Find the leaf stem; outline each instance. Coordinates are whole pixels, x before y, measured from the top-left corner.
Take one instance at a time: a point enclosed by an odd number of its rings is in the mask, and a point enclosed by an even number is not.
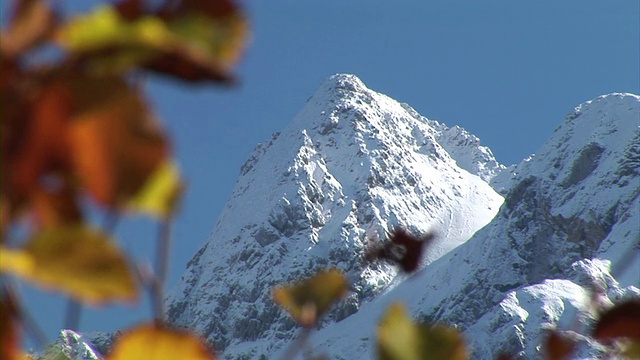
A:
[[[64,328],[76,331],[80,330],[79,329],[80,321],[82,313],[82,304],[72,298],[68,298],[66,312],[65,317],[66,315]]]
[[[23,307],[18,295],[13,286],[3,276],[2,281],[2,292],[3,296],[7,296],[15,309],[15,315],[22,323],[26,331],[34,341],[37,347],[44,350],[49,341],[44,331],[37,322],[25,308]],[[7,316],[6,315],[3,311],[3,316]]]

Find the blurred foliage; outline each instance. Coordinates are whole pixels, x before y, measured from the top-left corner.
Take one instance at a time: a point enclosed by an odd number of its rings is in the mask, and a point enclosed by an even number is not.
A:
[[[40,287],[56,290],[87,304],[136,301],[140,287],[127,254],[121,251],[109,234],[112,229],[99,229],[89,222],[89,212],[102,211],[107,218],[133,212],[149,214],[166,223],[175,214],[183,188],[177,166],[172,157],[170,138],[149,106],[139,79],[141,74],[163,75],[183,82],[229,84],[235,81],[232,71],[243,52],[250,29],[243,10],[232,0],[125,0],[107,4],[65,20],[61,15],[61,3],[42,0],[16,0],[0,37],[0,131],[1,135],[0,174],[0,270],[3,274],[0,325],[0,358],[11,360],[31,357],[19,350],[23,328],[29,324],[26,313],[5,275],[9,274]],[[403,305],[396,302],[388,309],[377,329],[377,354],[382,360],[467,359],[467,349],[461,334],[454,329],[434,324],[417,324],[410,319]],[[186,331],[169,329],[160,318],[155,323],[138,326],[119,336],[108,359],[147,359],[214,359],[212,352],[198,336]],[[331,306],[347,295],[349,285],[342,271],[330,268],[298,282],[273,289],[273,298],[309,333]],[[595,325],[593,337],[615,349],[621,357],[640,358],[640,304],[635,299],[605,311]],[[433,233],[418,237],[399,227],[390,234],[387,240],[370,247],[364,257],[369,261],[386,260],[408,274],[417,271],[424,252],[435,237]],[[544,353],[547,359],[567,359],[577,344],[559,331],[551,331],[545,340]],[[164,279],[159,274],[151,288],[157,289]],[[155,291],[156,303],[162,303],[162,291]],[[59,352],[45,353],[45,357],[67,356]],[[159,248],[168,246],[159,237]]]
[[[249,32],[245,12],[232,0],[198,0],[160,1],[126,0],[105,4],[85,14],[76,14],[68,20],[62,17],[62,3],[40,0],[15,0],[1,34],[0,123],[1,138],[0,245],[0,271],[41,287],[60,291],[83,303],[97,305],[109,302],[129,302],[138,299],[139,286],[129,258],[109,235],[112,229],[99,229],[88,221],[98,211],[113,219],[133,211],[147,214],[168,222],[176,210],[183,187],[176,163],[172,159],[169,137],[150,108],[138,79],[145,73],[167,76],[183,82],[230,84],[235,80],[232,71],[243,51]],[[117,358],[138,358],[140,342],[149,349],[160,349],[170,355],[193,347],[192,358],[213,358],[203,346],[193,335],[158,328],[141,328],[126,338]],[[22,357],[19,349],[21,328],[27,324],[24,310],[8,280],[2,276],[2,360]]]

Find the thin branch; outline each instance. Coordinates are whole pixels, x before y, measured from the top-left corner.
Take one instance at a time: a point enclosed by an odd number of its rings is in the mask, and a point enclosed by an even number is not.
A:
[[[66,307],[64,328],[76,331],[79,331],[83,307],[83,305],[72,298],[68,298]],[[119,223],[120,217],[119,213],[112,211],[108,211],[105,215],[103,222],[102,229],[103,232],[108,235],[112,235],[115,231],[117,224]]]
[[[8,283],[7,279],[3,277],[2,282],[2,290],[3,296],[7,296],[14,309],[16,318],[21,321],[26,331],[40,349],[45,349],[45,348],[49,342],[49,340],[44,331],[27,310],[23,307],[18,294],[10,283]],[[3,313],[3,317],[7,315]]]
[[[301,331],[299,336],[290,344],[282,358],[284,360],[294,360],[297,354],[305,348],[308,339],[311,333],[312,328],[303,328]]]
[[[78,331],[80,327],[80,322],[82,311],[82,304],[72,298],[68,298],[66,311],[65,316],[65,322],[64,328],[76,331]]]

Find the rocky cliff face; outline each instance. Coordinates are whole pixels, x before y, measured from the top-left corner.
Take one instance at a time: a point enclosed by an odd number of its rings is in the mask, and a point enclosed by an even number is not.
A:
[[[167,301],[169,321],[178,326],[194,329],[203,335],[228,358],[252,358],[271,354],[290,340],[295,334],[296,324],[271,301],[271,287],[311,274],[317,269],[334,266],[344,270],[353,286],[353,293],[324,319],[323,326],[343,320],[353,315],[366,303],[403,280],[392,267],[382,264],[365,265],[362,260],[367,243],[399,225],[418,233],[433,231],[439,235],[422,265],[432,263],[465,241],[494,217],[504,199],[486,183],[503,169],[487,148],[481,147],[477,138],[458,127],[451,128],[421,116],[409,107],[366,88],[360,80],[351,75],[336,75],[326,81],[287,128],[267,142],[258,146],[244,165],[231,198],[207,242],[189,263],[183,282]]]
[[[605,304],[640,295],[640,202],[638,196],[640,189],[640,146],[639,131],[640,97],[628,94],[611,94],[583,104],[572,113],[537,152],[514,169],[513,178],[506,188],[506,201],[494,220],[465,243],[429,265],[418,274],[360,309],[355,315],[320,331],[314,338],[318,348],[330,353],[331,358],[364,359],[373,357],[371,341],[375,323],[390,302],[400,300],[410,305],[416,317],[452,324],[463,330],[471,346],[474,358],[487,359],[505,353],[530,358],[540,358],[542,336],[544,329],[555,328],[568,332],[581,343],[576,358],[597,358],[602,356],[603,348],[585,335],[595,316],[591,301],[591,289],[601,288],[601,301]]]

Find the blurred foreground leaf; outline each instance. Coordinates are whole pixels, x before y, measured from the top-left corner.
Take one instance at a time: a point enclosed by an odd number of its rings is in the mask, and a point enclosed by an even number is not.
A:
[[[406,273],[412,273],[418,270],[421,261],[426,247],[432,243],[436,236],[434,233],[427,233],[420,236],[414,235],[400,227],[393,230],[389,235],[389,241],[374,245],[367,250],[365,256],[368,261],[372,261],[382,259],[390,262],[396,265]]]
[[[561,333],[557,331],[550,331],[546,336],[544,346],[544,358],[548,360],[559,360],[568,359],[574,349],[576,345],[574,341]]]
[[[273,300],[290,313],[293,318],[304,327],[311,327],[315,325],[317,321],[333,304],[341,299],[346,295],[348,287],[346,279],[342,272],[336,269],[321,271],[312,277],[294,284],[276,288],[273,291]]]
[[[135,211],[145,213],[161,218],[166,218],[171,216],[176,209],[183,187],[177,166],[174,162],[167,161],[156,170],[151,176],[138,194],[130,200],[129,207]]]
[[[14,360],[21,359],[20,342],[20,338],[18,333],[17,318],[17,310],[12,298],[6,294],[2,294],[2,299],[0,305],[0,359]]]
[[[42,41],[49,37],[56,24],[56,17],[53,11],[50,7],[50,2],[42,0],[22,0],[13,2],[15,7],[8,26],[3,29],[0,42],[3,56],[16,57],[39,44]]]
[[[404,306],[400,303],[395,303],[390,306],[379,325],[377,334],[378,344],[378,355],[380,360],[460,360],[467,359],[466,346],[462,337],[458,331],[440,325],[430,326],[425,324],[421,325],[414,323],[407,314]]]
[[[104,234],[88,227],[78,225],[45,229],[35,234],[23,249],[16,250],[2,247],[0,271],[8,272],[42,287],[64,292],[84,303],[99,304],[111,301],[134,301],[138,295],[133,276],[129,269],[126,258],[111,240]]]
[[[79,17],[69,22],[58,34],[58,40],[63,47],[80,57],[90,70],[100,73],[114,73],[126,71],[135,67],[143,68],[188,81],[231,81],[230,71],[241,55],[248,35],[248,26],[245,17],[236,6],[230,6],[228,11],[212,14],[202,10],[197,1],[179,1],[170,6],[165,6],[156,13],[142,13],[136,10],[124,11],[125,8],[132,9],[133,4],[125,4],[119,8],[108,6],[100,7],[92,13]]]
[[[109,206],[118,206],[123,205],[140,190],[150,177],[167,160],[169,151],[168,140],[139,92],[124,81],[116,77],[81,77],[68,80],[75,108],[69,126],[69,136],[75,171],[87,189],[99,203]]]
[[[153,360],[173,360],[178,359],[201,360],[214,360],[215,356],[211,352],[205,344],[202,339],[191,333],[185,331],[173,330],[160,327],[150,324],[146,324],[135,328],[121,335],[114,345],[108,360],[136,360],[140,359]]]
[[[620,339],[631,339],[640,342],[640,299],[636,298],[616,305],[601,315],[594,329],[593,337],[601,341],[608,342]]]

